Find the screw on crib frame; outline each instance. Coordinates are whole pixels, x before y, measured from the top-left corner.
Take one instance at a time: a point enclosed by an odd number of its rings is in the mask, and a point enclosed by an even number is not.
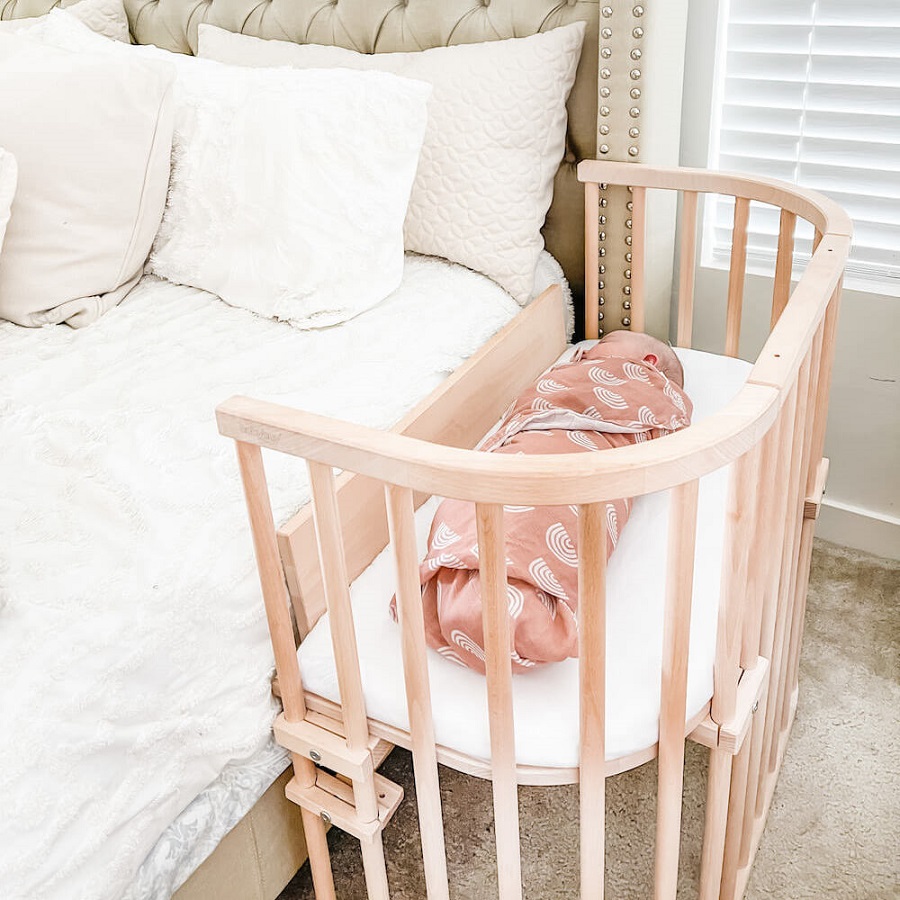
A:
[[[604,453],[570,457],[564,467],[535,458],[492,458],[354,426],[269,404],[234,397],[217,410],[220,432],[236,440],[284,705],[275,733],[293,755],[295,775],[288,793],[302,808],[317,898],[335,896],[324,829],[327,819],[360,839],[369,898],[388,897],[381,832],[403,794],[374,771],[386,745],[371,734],[363,699],[333,466],[383,483],[391,542],[398,574],[398,608],[428,898],[449,897],[434,736],[413,533],[414,491],[475,502],[481,553],[497,859],[501,900],[521,898],[517,790],[521,774],[515,763],[502,521],[504,503],[579,504],[579,547],[605,547],[605,500],[669,489],[671,496],[658,758],[659,762],[654,899],[674,898],[677,884],[684,757],[686,676],[699,477],[731,462],[713,694],[707,717],[690,729],[692,738],[711,750],[700,890],[701,900],[735,900],[741,896],[765,820],[796,705],[798,660],[812,531],[828,468],[822,452],[842,267],[849,242],[849,222],[837,207],[815,194],[763,179],[589,161],[578,172],[586,183],[587,243],[589,263],[599,181],[632,184],[636,210],[634,266],[642,266],[646,189],[683,189],[688,218],[696,225],[697,193],[707,191],[738,194],[724,343],[726,354],[738,355],[749,202],[757,199],[782,205],[785,233],[780,236],[770,336],[741,392],[721,414],[659,441]],[[340,722],[306,707],[259,446],[303,457],[308,461],[318,549],[341,697]],[[579,554],[579,597],[580,653],[581,744],[579,765],[582,897],[602,898],[604,887],[605,778],[611,773],[605,752],[605,553]],[[813,259],[792,294],[788,260],[796,215],[812,220],[819,235]],[[682,268],[677,342],[690,346],[693,310],[691,273]],[[643,321],[643,279],[633,275],[633,316]],[[693,257],[695,234],[687,228],[681,253]]]

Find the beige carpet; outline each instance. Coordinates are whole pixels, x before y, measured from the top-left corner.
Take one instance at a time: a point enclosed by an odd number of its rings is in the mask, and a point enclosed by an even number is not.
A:
[[[839,900],[888,900],[900,894],[900,564],[819,542],[815,548],[801,675],[800,701],[788,751],[745,900],[827,898]],[[521,788],[520,793],[523,867],[526,895],[531,900],[569,900],[577,897],[578,845],[576,788]],[[651,895],[655,762],[607,782],[607,896],[613,900],[643,900]],[[490,784],[442,768],[441,774],[452,896],[464,900],[496,897]],[[405,787],[407,799],[384,834],[393,900],[423,900],[424,894],[410,755],[396,749],[381,771]],[[689,743],[685,782],[684,826],[679,897],[697,896],[707,751]],[[329,838],[338,897],[356,899],[366,897],[357,842],[333,831]],[[304,866],[278,900],[306,900],[313,897],[308,868]]]

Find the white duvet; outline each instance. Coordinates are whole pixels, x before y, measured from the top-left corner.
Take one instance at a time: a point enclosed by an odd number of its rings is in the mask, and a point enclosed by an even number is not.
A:
[[[512,298],[482,276],[433,260],[409,257],[402,287],[378,307],[342,326],[310,334],[255,316],[200,292],[146,278],[124,303],[88,329],[0,327],[0,805],[0,898],[119,898],[163,828],[233,759],[246,757],[266,741],[273,713],[269,684],[272,661],[232,443],[216,433],[214,406],[239,392],[386,428],[519,311]],[[285,519],[307,496],[302,462],[267,455],[276,519]]]

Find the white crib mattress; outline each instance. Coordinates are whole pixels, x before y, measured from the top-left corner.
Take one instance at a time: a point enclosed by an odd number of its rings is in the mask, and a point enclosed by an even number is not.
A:
[[[658,739],[658,728],[669,494],[664,491],[638,498],[607,569],[607,693],[606,748],[609,761],[652,747]],[[408,731],[399,631],[387,608],[396,585],[389,548],[354,582],[351,592],[368,717]],[[579,764],[578,661],[573,659],[513,676],[516,758],[520,765],[568,768]],[[711,698],[729,466],[701,478],[688,675],[687,721],[698,714]],[[428,663],[437,744],[486,761],[490,754],[485,678],[429,650]],[[685,369],[685,387],[694,404],[694,423],[722,409],[741,389],[752,366],[743,361],[695,351],[677,350]],[[298,650],[305,690],[332,701],[340,701],[327,615],[318,622]],[[420,557],[424,556],[428,530],[438,501],[432,498],[416,515]]]
[[[275,710],[270,691],[272,657],[232,442],[217,434],[214,405],[237,392],[388,428],[519,311],[513,300],[485,276],[436,260],[411,256],[400,289],[376,308],[341,326],[307,333],[227,306],[208,294],[147,278],[115,309],[87,329],[0,327],[0,414],[2,418],[3,475],[0,480],[0,883],[3,900],[121,898],[162,831],[234,760],[247,759],[267,743]],[[265,454],[276,518],[283,521],[307,499],[305,465],[289,457]],[[177,884],[152,877],[131,896],[166,897]],[[239,802],[248,809],[265,788],[255,783]],[[176,862],[164,852],[156,857],[169,869]]]

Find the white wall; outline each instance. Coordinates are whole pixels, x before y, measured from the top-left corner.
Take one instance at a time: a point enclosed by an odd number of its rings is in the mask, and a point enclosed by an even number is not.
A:
[[[827,539],[884,556],[900,558],[900,340],[900,299],[845,289],[841,306],[825,453],[831,460],[829,483],[817,534]],[[681,165],[706,167],[719,3],[715,0],[690,0],[683,97]],[[720,350],[728,272],[697,266],[695,293],[695,347]],[[751,359],[759,349],[768,324],[772,281],[751,274],[746,281],[744,330],[747,338],[742,342],[741,355]]]

